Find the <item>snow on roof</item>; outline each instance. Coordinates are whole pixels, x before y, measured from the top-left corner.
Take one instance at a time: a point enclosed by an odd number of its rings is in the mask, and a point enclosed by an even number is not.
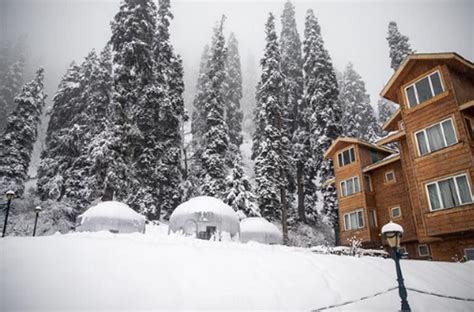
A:
[[[382,233],[393,232],[399,232],[403,233],[403,227],[396,223],[393,223],[391,220],[390,222],[384,225],[381,230]]]
[[[196,213],[207,212],[211,212],[220,215],[224,215],[234,219],[238,222],[239,218],[235,211],[228,205],[221,200],[213,197],[207,196],[199,196],[191,199],[179,205],[173,212],[170,218],[182,215],[188,215]]]
[[[87,219],[96,218],[106,218],[126,220],[145,220],[144,216],[136,212],[127,205],[123,203],[115,201],[104,201],[106,202],[101,202],[85,211],[84,213],[79,216],[83,221]]]
[[[384,158],[379,161],[369,165],[363,168],[363,171],[364,173],[380,167],[391,163],[400,159],[400,154],[398,153],[394,154],[392,154]]]

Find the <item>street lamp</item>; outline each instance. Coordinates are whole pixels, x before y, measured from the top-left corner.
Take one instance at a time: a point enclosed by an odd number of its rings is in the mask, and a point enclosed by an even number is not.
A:
[[[400,260],[402,255],[400,251],[400,242],[403,232],[403,228],[398,224],[394,223],[391,221],[384,225],[381,230],[383,238],[387,240],[392,252],[391,253],[396,265],[397,279],[399,286],[399,295],[401,299],[401,312],[410,312],[411,310],[407,300],[407,292],[405,287],[400,265]]]
[[[32,236],[34,237],[36,232],[38,216],[39,214],[42,210],[43,209],[39,206],[38,206],[34,208],[35,213],[36,213],[34,225],[33,234]]]
[[[11,190],[10,190],[6,192],[5,196],[7,200],[7,208],[4,223],[2,235],[3,238],[5,236],[8,219],[10,208],[11,202],[15,195],[15,193]]]

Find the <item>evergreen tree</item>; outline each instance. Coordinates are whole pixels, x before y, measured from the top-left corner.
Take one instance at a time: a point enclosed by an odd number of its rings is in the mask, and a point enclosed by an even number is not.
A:
[[[304,119],[307,117],[304,109],[302,100],[303,92],[303,73],[302,48],[301,43],[297,29],[295,15],[295,9],[291,1],[286,1],[282,16],[282,28],[280,40],[281,58],[281,70],[285,78],[283,115],[285,134],[289,142],[286,147],[285,153],[287,162],[287,175],[289,177],[289,192],[293,193],[295,188],[293,174],[296,170],[296,185],[298,192],[298,219],[304,222],[306,221],[304,210],[304,196],[303,177],[304,165],[309,155],[303,151],[307,135],[303,133],[307,131]],[[296,169],[289,165],[294,163]],[[295,161],[288,161],[291,157]]]
[[[19,60],[12,65],[11,65],[9,70],[5,74],[0,85],[0,109],[3,113],[0,116],[0,131],[3,130],[7,122],[7,117],[14,111],[15,107],[15,98],[20,91],[23,83],[24,58],[20,56]]]
[[[230,173],[227,178],[226,183],[226,191],[225,202],[232,207],[235,211],[239,212],[247,217],[261,216],[256,202],[256,197],[253,192],[253,188],[250,182],[246,176],[242,167],[240,164],[238,164],[231,169]]]
[[[387,39],[390,51],[391,67],[394,71],[397,70],[400,65],[406,56],[415,52],[412,50],[408,41],[410,39],[406,36],[401,34],[398,29],[397,22],[391,21],[388,26],[388,34]]]
[[[125,0],[122,4],[112,23],[112,36],[111,40],[114,66],[113,79],[114,84],[113,95],[114,136],[122,144],[111,147],[116,157],[109,167],[105,183],[108,190],[112,190],[117,199],[125,201],[135,209],[145,214],[151,219],[159,219],[159,214],[157,193],[158,183],[156,166],[157,158],[162,148],[158,141],[156,133],[159,121],[159,108],[163,101],[168,101],[165,85],[154,83],[165,79],[155,75],[154,48],[154,39],[156,28],[156,6],[152,0]]]
[[[341,122],[342,112],[338,98],[339,94],[336,76],[333,67],[330,57],[324,45],[319,24],[312,10],[308,10],[306,16],[304,50],[305,100],[308,106],[312,108],[313,112],[311,123],[311,143],[312,157],[309,161],[313,168],[309,170],[307,177],[307,185],[309,189],[314,188],[312,183],[324,181],[332,177],[333,173],[332,164],[331,160],[323,158],[323,151],[327,150],[331,144],[341,133]],[[330,222],[335,228],[337,234],[337,206],[335,190],[333,186],[319,187],[321,194],[322,212],[329,217]],[[317,213],[314,203],[307,202],[306,207],[315,219]]]
[[[20,93],[15,99],[16,108],[7,121],[7,126],[3,135],[0,139],[0,190],[4,193],[11,189],[19,196],[23,195],[24,187],[24,182],[26,181],[28,168],[30,163],[33,146],[37,138],[37,127],[39,123],[46,96],[44,92],[43,79],[44,81],[43,70],[42,68],[37,71],[34,79],[30,82],[24,85]]]
[[[361,77],[354,69],[352,63],[349,63],[346,68],[339,82],[340,95],[339,96],[343,112],[341,126],[342,124],[342,135],[349,137],[361,138],[367,141],[372,141],[377,139],[379,131],[377,121],[372,107],[370,104],[370,98],[366,91],[365,84]]]
[[[397,105],[392,102],[381,97],[378,102],[377,104],[378,108],[378,121],[379,123],[380,135],[383,135],[382,127],[385,123],[393,114],[396,110],[396,106]]]
[[[257,95],[257,110],[256,119],[257,131],[262,131],[259,135],[258,147],[255,149],[258,153],[255,165],[255,171],[257,187],[256,191],[260,210],[263,216],[270,219],[281,219],[282,222],[285,244],[287,240],[286,215],[287,210],[286,201],[286,192],[287,182],[285,169],[284,150],[284,141],[282,109],[284,79],[280,69],[281,56],[275,28],[274,16],[270,14],[265,26],[266,43],[264,51],[264,55],[261,61],[262,72]]]
[[[173,17],[170,11],[170,5],[169,0],[161,0],[158,12],[158,17],[157,32],[155,40],[155,58],[157,83],[165,87],[167,100],[161,101],[159,126],[157,134],[158,140],[162,148],[157,169],[157,176],[159,184],[158,195],[160,214],[164,214],[165,218],[168,219],[172,212],[182,201],[180,186],[182,180],[181,169],[181,148],[182,144],[181,129],[181,124],[184,117],[184,104],[183,95],[184,89],[182,60],[174,53],[170,40],[169,29],[170,21]]]
[[[242,79],[240,59],[238,48],[238,42],[233,33],[231,33],[227,45],[226,72],[226,77],[225,86],[226,90],[225,94],[226,112],[226,123],[228,127],[229,142],[233,147],[231,152],[235,155],[240,153],[239,148],[243,141],[242,132],[242,124],[243,114],[241,110],[240,100],[242,99]]]
[[[225,164],[229,142],[224,113],[225,107],[225,91],[224,87],[226,54],[225,41],[223,34],[223,28],[224,16],[220,23],[214,28],[214,32],[206,74],[207,76],[203,94],[204,102],[205,123],[202,141],[202,152],[198,153],[203,171],[202,176],[202,184],[200,193],[206,195],[219,197],[223,197],[227,169]]]

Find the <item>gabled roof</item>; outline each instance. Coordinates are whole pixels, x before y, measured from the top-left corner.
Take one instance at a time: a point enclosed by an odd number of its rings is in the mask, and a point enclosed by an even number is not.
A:
[[[396,152],[395,151],[389,148],[370,143],[360,139],[347,137],[338,137],[325,152],[323,156],[327,158],[330,157],[338,150],[339,150],[342,145],[349,144],[356,144],[364,146],[384,152],[392,154]]]
[[[395,142],[400,140],[400,138],[404,137],[406,134],[405,130],[397,130],[399,131],[394,131],[389,133],[389,134],[382,138],[381,138],[377,141],[376,142],[377,145],[384,145],[390,143]]]
[[[471,61],[467,60],[455,52],[446,52],[442,53],[426,53],[412,54],[407,56],[389,80],[381,92],[380,95],[385,98],[394,102],[398,101],[396,92],[402,81],[405,73],[408,73],[414,64],[418,62],[435,61],[446,64],[457,69],[462,72],[468,72],[472,75],[474,75],[474,65]]]
[[[381,160],[375,163],[369,165],[363,168],[362,171],[365,173],[370,171],[381,167],[392,163],[400,160],[400,154],[392,154]]]

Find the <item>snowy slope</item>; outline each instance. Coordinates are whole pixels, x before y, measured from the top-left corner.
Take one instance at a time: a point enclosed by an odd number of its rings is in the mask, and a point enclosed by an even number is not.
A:
[[[359,258],[343,256],[313,254],[306,249],[264,245],[254,243],[216,242],[166,235],[167,227],[147,228],[147,234],[78,233],[31,238],[21,237],[8,237],[0,241],[0,311],[28,310],[43,311],[61,310],[121,310],[132,311],[148,309],[157,310],[161,309],[276,310],[311,310],[382,292],[396,285],[393,260],[367,257]],[[474,298],[473,287],[474,263],[458,264],[403,260],[402,265],[408,287],[459,297]],[[409,291],[409,301],[414,311],[474,311],[474,303],[430,296]],[[392,291],[386,294],[328,311],[396,311],[400,308],[397,291]]]

